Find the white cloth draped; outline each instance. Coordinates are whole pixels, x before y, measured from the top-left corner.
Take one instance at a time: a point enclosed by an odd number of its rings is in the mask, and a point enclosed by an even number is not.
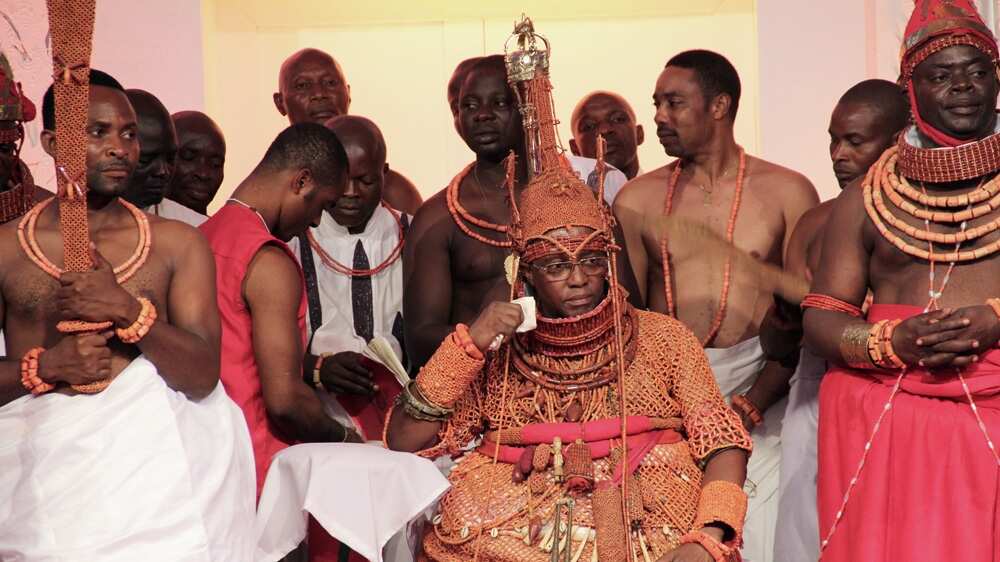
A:
[[[253,459],[248,430],[240,411],[219,385],[207,398],[195,402],[168,388],[152,363],[141,357],[133,361],[106,390],[98,394],[69,396],[56,393],[20,398],[0,408],[0,560],[7,562],[244,562],[252,558],[255,484]]]
[[[747,467],[747,481],[744,488],[749,496],[748,512],[744,528],[744,546],[742,552],[744,562],[773,562],[773,545],[778,509],[779,470],[781,459],[781,430],[787,399],[783,399],[764,412],[764,422],[751,432],[754,448]],[[721,391],[726,398],[745,393],[752,386],[766,361],[758,338],[754,337],[728,348],[709,348],[705,350]]]
[[[199,226],[209,218],[172,200],[164,198],[160,203],[151,206],[144,209],[147,213],[168,219],[180,221],[195,227]]]
[[[827,369],[827,363],[803,348],[796,372],[792,379],[786,415],[781,435],[782,455],[780,471],[779,512],[775,537],[775,562],[794,562],[817,560],[819,556],[819,536],[817,502],[817,440],[819,408],[818,394],[822,378]]]
[[[597,185],[597,179],[595,171],[597,162],[595,159],[578,156],[568,153],[564,154],[579,178],[585,182],[596,191]],[[604,198],[608,205],[613,205],[614,201],[621,189],[627,182],[627,178],[624,173],[609,165],[605,175]]]
[[[431,461],[410,453],[393,452],[377,446],[356,444],[303,444],[287,448],[274,457],[268,473],[259,503],[256,526],[257,542],[256,562],[272,562],[278,560],[297,546],[306,536],[309,513],[332,536],[372,562],[383,562],[383,547],[390,562],[412,560],[412,544],[408,544],[405,530],[410,522],[436,501],[449,487],[448,481]],[[395,535],[394,542],[403,541],[403,545],[385,547]]]

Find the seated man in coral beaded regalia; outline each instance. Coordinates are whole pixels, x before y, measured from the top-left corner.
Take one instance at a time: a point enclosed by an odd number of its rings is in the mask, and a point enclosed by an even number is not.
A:
[[[431,560],[549,561],[556,550],[560,560],[707,562],[735,559],[748,499],[742,489],[750,440],[737,414],[726,405],[714,381],[704,351],[688,328],[666,316],[634,309],[626,301],[613,269],[618,250],[613,241],[610,211],[560,157],[554,135],[540,135],[539,170],[512,209],[512,236],[515,258],[510,274],[512,296],[531,295],[537,300],[538,317],[526,317],[520,304],[492,301],[469,326],[459,324],[403,393],[387,424],[387,446],[429,457],[453,454],[460,459],[449,478],[452,484],[424,538],[424,553]],[[538,109],[537,127],[554,128],[547,74],[536,69],[525,87],[527,102]],[[537,329],[515,333],[526,320]]]
[[[475,154],[475,162],[464,168],[447,187],[428,199],[415,215],[403,258],[405,336],[409,359],[414,367],[422,366],[458,322],[470,322],[489,303],[508,294],[509,286],[504,276],[504,264],[511,252],[506,233],[510,218],[509,195],[502,187],[507,175],[516,177],[515,197],[527,183],[528,168],[518,100],[508,84],[502,55],[490,55],[461,63],[449,83],[449,100],[457,87],[457,103],[454,124],[463,141]],[[580,178],[590,179],[596,160],[566,154],[566,160]],[[605,176],[605,197],[626,183],[625,175],[616,170],[608,170]],[[627,288],[635,286],[624,258],[619,264],[628,275],[622,279]],[[515,170],[507,170],[505,160],[512,151],[517,154]],[[639,291],[630,291],[631,298],[635,298]]]
[[[1000,354],[994,349],[1000,336],[1000,262],[995,254],[1000,245],[997,173],[1000,169],[1000,137],[995,109],[1000,85],[997,76],[998,44],[969,1],[920,0],[905,31],[900,82],[908,91],[915,124],[875,163],[863,181],[848,186],[837,200],[826,230],[838,235],[826,236],[804,319],[806,344],[818,355],[839,365],[826,373],[820,392],[818,487],[821,547],[826,561],[880,561],[995,560],[1000,548],[997,514],[1000,509],[1000,461],[994,440],[1000,437]],[[860,319],[860,307],[869,287],[875,296],[866,320]]]
[[[66,273],[59,207],[53,198],[34,207],[20,220],[0,226],[0,309],[10,360],[0,362],[0,467],[0,504],[5,506],[0,529],[0,558],[23,560],[203,560],[244,561],[252,558],[253,476],[249,435],[240,412],[219,383],[220,324],[215,300],[213,257],[204,239],[189,225],[146,214],[120,197],[125,192],[139,155],[136,116],[121,85],[106,73],[90,70],[89,108],[61,107],[60,120],[76,111],[86,112],[86,186],[92,271]],[[51,86],[44,98],[42,146],[55,157],[57,144],[74,140],[57,120],[55,97]],[[56,327],[63,319],[108,324],[105,331],[65,334]],[[69,224],[62,229],[65,236],[89,236]]]

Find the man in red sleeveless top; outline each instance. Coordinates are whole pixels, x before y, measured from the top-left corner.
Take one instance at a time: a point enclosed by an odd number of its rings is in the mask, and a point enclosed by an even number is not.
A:
[[[995,196],[1000,190],[1000,138],[996,108],[1000,84],[997,75],[998,43],[969,0],[919,0],[905,31],[899,83],[908,91],[914,123],[876,162],[863,180],[847,186],[834,204],[823,245],[813,291],[804,301],[805,343],[815,354],[835,364],[825,375],[819,393],[819,452],[818,489],[820,546],[824,561],[881,561],[996,560],[1000,547],[1000,460],[995,441],[1000,435],[1000,320],[1000,261],[997,257],[1000,219]],[[869,288],[875,297],[865,319],[859,310]]]
[[[302,365],[306,306],[301,268],[285,243],[310,226],[318,225],[322,210],[337,199],[347,179],[346,154],[336,135],[321,125],[311,124],[293,125],[279,134],[253,172],[237,187],[229,201],[212,218],[201,226],[215,256],[218,298],[222,327],[221,379],[228,393],[243,410],[250,430],[256,460],[258,497],[273,455],[294,442],[340,442],[359,439],[324,413],[322,404],[303,379]]]

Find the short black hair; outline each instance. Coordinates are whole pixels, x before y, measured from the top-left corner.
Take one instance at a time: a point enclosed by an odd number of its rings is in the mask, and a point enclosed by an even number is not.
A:
[[[904,90],[897,83],[879,79],[869,79],[858,83],[847,90],[839,100],[837,104],[854,104],[869,105],[877,109],[880,117],[883,121],[882,126],[897,132],[909,125],[910,109],[909,100]]]
[[[483,57],[473,57],[461,61],[456,67],[447,85],[447,97],[449,105],[453,114],[457,113],[458,103],[458,99],[463,82],[469,71]]]
[[[54,90],[54,85],[50,85],[44,94],[42,107],[43,127],[47,130],[54,131],[56,126]],[[89,84],[92,86],[102,86],[118,90],[125,93],[125,89],[120,82],[110,75],[102,71],[95,69],[90,69],[89,76]]]
[[[323,125],[309,122],[292,125],[283,130],[270,145],[255,171],[276,172],[293,169],[309,169],[317,183],[328,185],[346,181],[348,170],[348,161],[344,147],[335,133]]]
[[[498,54],[494,54],[476,58],[471,61],[465,69],[464,73],[457,85],[456,96],[460,96],[462,88],[468,76],[475,72],[481,71],[498,73],[506,78],[507,72],[504,55]]]
[[[731,100],[729,115],[732,121],[736,118],[741,92],[741,85],[738,73],[735,68],[727,58],[720,54],[707,50],[689,50],[677,54],[667,62],[666,67],[671,66],[693,70],[705,98],[706,104],[720,94],[727,94]]]

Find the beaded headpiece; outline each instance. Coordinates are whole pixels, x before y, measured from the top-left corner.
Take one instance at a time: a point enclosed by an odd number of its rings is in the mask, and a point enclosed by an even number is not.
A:
[[[0,121],[12,123],[12,127],[0,128],[0,144],[14,144],[8,179],[4,185],[0,185],[0,224],[22,216],[34,203],[35,186],[27,167],[20,160],[20,152],[25,137],[23,123],[33,120],[36,115],[35,105],[24,94],[20,83],[16,82],[9,62],[4,55],[0,52]]]
[[[969,45],[989,55],[995,67],[999,58],[996,38],[982,19],[971,0],[917,0],[914,10],[906,27],[901,52],[901,62],[899,84],[907,90],[910,98],[911,111],[917,126],[921,132],[940,146],[957,146],[966,142],[946,134],[927,123],[920,117],[912,82],[912,75],[915,68],[930,56],[946,48],[957,45]]]
[[[522,191],[519,200],[514,196],[513,159],[508,160],[508,188],[511,193],[512,216],[510,234],[515,252],[527,263],[553,253],[577,254],[585,248],[603,251],[614,251],[612,232],[613,217],[603,198],[605,164],[603,158],[603,141],[600,145],[597,164],[600,178],[597,198],[591,189],[573,170],[559,142],[548,69],[550,48],[547,40],[534,32],[531,20],[524,18],[515,28],[514,33],[505,45],[508,79],[517,97],[525,135],[525,149],[530,179]],[[546,234],[554,229],[583,227],[594,231],[586,236],[555,239]]]
[[[11,67],[5,56],[0,52],[0,121],[13,121],[18,125],[11,129],[0,129],[0,143],[16,143],[23,140],[24,132],[21,124],[34,120],[36,113],[35,106],[24,94],[20,83],[15,81]]]

